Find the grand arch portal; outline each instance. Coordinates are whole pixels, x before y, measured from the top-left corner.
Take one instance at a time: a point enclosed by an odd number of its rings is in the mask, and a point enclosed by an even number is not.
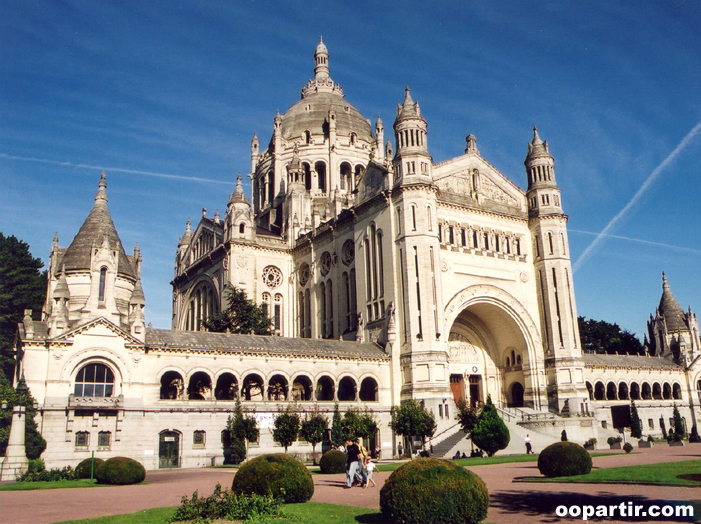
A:
[[[479,405],[486,401],[487,395],[491,395],[493,402],[508,407],[534,407],[540,410],[539,379],[541,366],[535,356],[534,339],[538,340],[537,333],[528,332],[529,326],[536,329],[524,311],[521,315],[498,297],[464,292],[455,297],[462,303],[450,302],[457,313],[452,320],[449,337],[450,381],[454,399],[463,398],[473,405]]]

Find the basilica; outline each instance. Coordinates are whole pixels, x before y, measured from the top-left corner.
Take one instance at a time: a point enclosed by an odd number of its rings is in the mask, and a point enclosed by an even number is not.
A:
[[[690,428],[700,414],[701,372],[698,322],[692,311],[680,308],[664,276],[662,298],[650,320],[645,356],[597,355],[584,352],[580,342],[565,211],[551,148],[536,129],[524,137],[524,171],[506,176],[480,154],[475,135],[467,135],[463,155],[434,164],[430,151],[428,121],[407,87],[399,101],[390,132],[378,116],[373,126],[345,97],[342,87],[331,78],[329,51],[321,40],[314,51],[313,76],[302,88],[300,98],[284,114],[276,113],[267,145],[253,134],[250,161],[251,196],[245,194],[241,174],[228,198],[224,216],[203,214],[195,226],[189,222],[177,244],[173,290],[173,329],[155,329],[146,324],[140,250],[126,253],[107,207],[107,180],[103,173],[91,211],[67,249],[55,239],[51,252],[47,298],[41,322],[28,315],[20,326],[18,371],[39,403],[38,425],[48,444],[44,457],[48,466],[73,465],[93,451],[103,458],[122,454],[140,460],[148,469],[221,464],[227,451],[225,425],[237,397],[256,418],[261,429],[259,441],[251,444],[249,455],[282,449],[272,441],[271,428],[276,413],[292,403],[302,412],[318,409],[330,416],[335,406],[372,411],[380,427],[372,442],[386,456],[394,455],[401,440],[389,427],[391,409],[408,399],[418,399],[437,417],[436,443],[454,437],[459,430],[454,417],[458,398],[479,407],[489,395],[512,428],[554,439],[566,428],[572,441],[604,436],[620,426],[617,409],[636,401],[647,434],[660,434],[676,403]],[[267,310],[273,324],[273,337],[204,332],[202,320],[226,307],[226,285],[236,286]],[[296,442],[289,450],[304,456],[312,450],[306,442]]]

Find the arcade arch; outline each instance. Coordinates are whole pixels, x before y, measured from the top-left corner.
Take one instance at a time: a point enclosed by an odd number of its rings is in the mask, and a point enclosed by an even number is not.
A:
[[[535,327],[525,310],[517,311],[520,304],[503,291],[487,286],[477,286],[477,293],[468,292],[470,288],[458,294],[448,305],[446,311],[458,311],[451,321],[450,315],[446,320],[450,326],[449,349],[450,382],[454,399],[463,398],[475,407],[481,405],[489,394],[495,403],[516,407],[530,406],[540,410],[542,406],[536,363],[534,357],[534,339]]]

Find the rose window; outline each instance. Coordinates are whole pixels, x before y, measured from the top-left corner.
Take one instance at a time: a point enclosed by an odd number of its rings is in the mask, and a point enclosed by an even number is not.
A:
[[[299,282],[302,287],[306,285],[309,280],[310,276],[310,268],[308,264],[304,263],[301,267],[299,271]]]
[[[330,272],[332,265],[332,260],[331,256],[328,251],[322,254],[321,261],[321,269],[320,269],[322,276],[326,276]]]
[[[277,267],[273,266],[267,266],[263,271],[263,279],[267,286],[273,289],[278,287],[282,282],[283,277],[281,271]]]
[[[354,244],[352,240],[348,240],[343,244],[342,251],[342,260],[344,265],[349,266],[354,261],[355,251]]]

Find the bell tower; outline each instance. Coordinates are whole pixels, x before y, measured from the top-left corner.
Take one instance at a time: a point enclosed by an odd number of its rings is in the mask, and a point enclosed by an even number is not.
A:
[[[588,412],[588,395],[584,380],[584,369],[578,325],[566,223],[568,218],[562,207],[560,189],[556,182],[553,157],[550,152],[547,141],[542,141],[535,126],[532,142],[528,144],[528,153],[524,162],[528,180],[527,196],[529,219],[529,227],[533,241],[533,253],[546,371],[548,401],[550,408],[562,412]]]

